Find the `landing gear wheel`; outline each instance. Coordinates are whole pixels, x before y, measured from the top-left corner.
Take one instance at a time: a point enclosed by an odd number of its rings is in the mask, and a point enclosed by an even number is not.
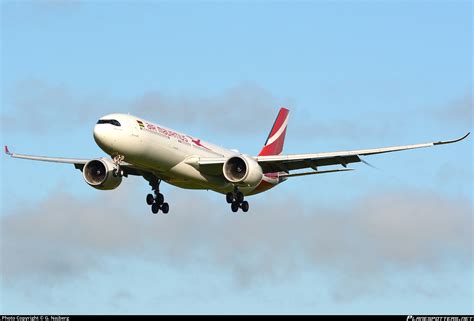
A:
[[[249,203],[247,201],[243,201],[245,202],[242,202],[241,207],[243,211],[243,212],[247,212],[249,209]]]
[[[153,203],[151,207],[152,211],[153,214],[157,214],[159,212],[159,208],[160,209],[158,204],[157,203]]]
[[[164,203],[164,198],[163,194],[159,193],[156,196],[156,203],[158,203],[160,205]]]
[[[160,188],[161,179],[154,175],[153,174],[144,175],[144,177],[149,183],[152,189],[153,194],[148,194],[146,198],[147,204],[151,205],[152,211],[155,214],[161,210],[165,215],[169,212],[169,204],[164,201],[164,195],[160,193]]]
[[[146,197],[146,201],[148,205],[152,205],[154,201],[154,196],[152,194],[148,194]]]
[[[232,202],[231,207],[232,212],[237,212],[239,208],[239,203],[237,201],[233,201],[235,202]]]
[[[123,170],[114,169],[112,172],[114,177],[123,177],[124,175],[124,174]]]
[[[244,200],[244,196],[242,192],[238,191],[236,194],[236,201],[240,203],[242,203]]]
[[[230,192],[226,194],[226,199],[227,203],[231,204],[234,200],[234,197],[232,192]]]

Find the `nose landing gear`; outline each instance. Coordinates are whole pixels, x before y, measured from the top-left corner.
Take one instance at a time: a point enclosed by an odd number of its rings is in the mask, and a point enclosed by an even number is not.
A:
[[[120,167],[120,163],[124,160],[125,157],[122,155],[117,155],[113,157],[113,162],[115,166],[115,167],[112,172],[114,177],[120,177],[124,176],[124,172],[123,171]]]
[[[237,212],[239,208],[241,208],[243,212],[247,212],[249,209],[249,204],[248,202],[244,200],[244,196],[242,192],[240,191],[239,191],[238,187],[235,187],[234,192],[228,192],[226,195],[226,199],[227,203],[231,204],[231,208],[232,212]]]

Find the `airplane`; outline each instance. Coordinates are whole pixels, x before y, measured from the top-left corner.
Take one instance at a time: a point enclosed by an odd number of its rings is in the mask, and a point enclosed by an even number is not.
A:
[[[347,171],[354,170],[346,166],[351,163],[366,162],[360,157],[378,154],[421,148],[454,143],[465,139],[471,132],[458,139],[410,145],[370,149],[304,154],[282,154],[289,116],[289,109],[281,108],[260,153],[256,156],[251,156],[232,149],[227,149],[131,115],[115,113],[104,116],[99,119],[93,130],[93,137],[98,146],[112,158],[82,159],[38,156],[13,153],[5,145],[5,153],[14,158],[51,162],[73,164],[75,168],[81,170],[86,183],[99,190],[113,190],[121,184],[122,178],[131,175],[141,176],[148,181],[153,193],[146,196],[146,201],[154,215],[160,211],[164,214],[169,213],[169,206],[160,190],[160,185],[162,181],[181,188],[189,189],[210,190],[226,195],[226,200],[231,206],[232,213],[240,209],[244,212],[249,211],[249,204],[245,197],[267,191],[292,177]],[[318,168],[332,165],[340,165],[344,168],[322,170]],[[293,170],[311,169],[311,171],[293,172]]]

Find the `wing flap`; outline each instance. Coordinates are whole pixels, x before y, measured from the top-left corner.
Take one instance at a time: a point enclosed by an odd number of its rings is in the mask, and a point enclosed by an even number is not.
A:
[[[347,168],[346,168],[344,169],[325,170],[321,171],[305,172],[301,173],[285,174],[279,174],[279,177],[282,178],[286,178],[293,177],[310,175],[321,174],[337,172],[353,171],[355,169]]]
[[[344,167],[351,163],[360,162],[361,160],[358,155],[330,156],[315,156],[319,154],[305,154],[301,155],[296,155],[280,156],[279,160],[277,156],[272,159],[268,159],[261,157],[257,157],[257,160],[261,167],[264,173],[279,172],[281,171],[286,172],[299,169],[310,168],[317,170],[318,167],[334,165],[341,165]]]

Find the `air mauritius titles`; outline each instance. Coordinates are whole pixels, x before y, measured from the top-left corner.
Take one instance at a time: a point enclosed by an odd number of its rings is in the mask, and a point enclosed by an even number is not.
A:
[[[178,142],[203,148],[208,150],[210,149],[201,144],[200,139],[196,139],[190,136],[186,136],[173,131],[168,129],[162,128],[156,125],[148,123],[144,124],[141,120],[137,120],[137,124],[138,123],[141,130],[145,130],[154,133],[158,134],[169,139],[172,137],[177,139]]]

